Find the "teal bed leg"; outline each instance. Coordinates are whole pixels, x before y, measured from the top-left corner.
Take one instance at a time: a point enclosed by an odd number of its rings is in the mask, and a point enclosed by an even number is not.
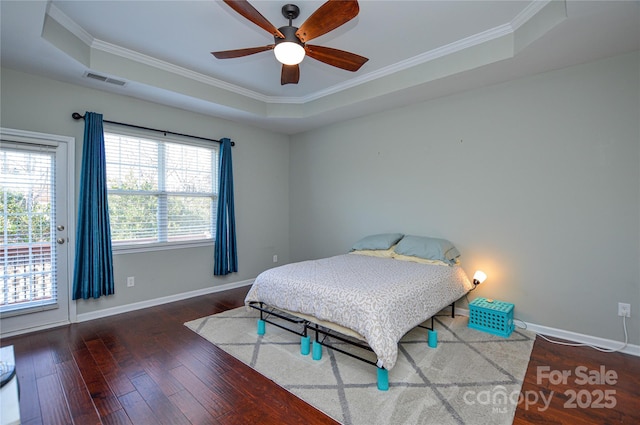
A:
[[[310,352],[310,336],[303,336],[301,339],[301,355],[308,355]]]
[[[313,351],[312,356],[313,360],[320,360],[322,357],[322,345],[316,341],[313,341],[312,348]]]
[[[437,346],[437,331],[433,330],[428,330],[428,346],[432,348],[436,348]]]
[[[265,321],[260,319],[258,319],[257,324],[257,334],[260,335],[264,335],[265,333]]]
[[[381,368],[377,367],[377,388],[381,391],[387,391],[389,388],[388,374],[388,370]]]

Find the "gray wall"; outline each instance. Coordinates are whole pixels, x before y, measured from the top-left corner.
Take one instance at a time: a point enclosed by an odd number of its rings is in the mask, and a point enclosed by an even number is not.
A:
[[[94,111],[104,114],[105,119],[164,129],[211,138],[229,137],[237,143],[233,149],[236,220],[238,228],[238,244],[239,272],[221,278],[213,276],[213,247],[181,249],[143,253],[114,255],[116,295],[94,300],[77,302],[77,313],[81,314],[212,287],[218,285],[251,279],[265,269],[273,266],[272,257],[278,253],[280,264],[289,260],[289,137],[214,118],[127,97],[59,82],[3,68],[1,76],[1,127],[11,128],[76,137],[76,173],[79,175],[84,124],[71,119],[72,112]],[[126,276],[135,276],[135,288],[126,288]]]
[[[249,279],[272,266],[272,254],[278,254],[281,263],[344,253],[357,238],[373,233],[392,231],[449,238],[461,249],[464,268],[470,275],[478,268],[485,270],[490,277],[472,296],[486,296],[516,303],[516,316],[529,322],[610,339],[622,339],[617,301],[631,302],[630,343],[639,344],[640,288],[640,61],[637,53],[539,75],[337,124],[291,138],[227,121],[9,70],[2,69],[0,126],[76,137],[76,173],[80,169],[83,124],[70,119],[71,112],[91,110],[105,114],[105,118],[215,138],[230,137],[238,143],[233,150],[240,272],[224,278],[213,278],[212,248],[197,248],[115,256],[116,295],[76,305],[79,314]],[[126,288],[126,276],[136,276],[136,287]]]
[[[448,238],[462,251],[462,263],[469,276],[478,268],[488,273],[488,280],[472,294],[514,302],[516,317],[533,323],[609,339],[623,340],[621,320],[617,315],[618,301],[632,303],[632,317],[628,324],[631,343],[639,344],[640,312],[640,74],[639,57],[637,53],[543,74],[337,124],[292,137],[290,157],[291,249],[293,261],[345,253],[356,240],[368,234],[393,231]]]

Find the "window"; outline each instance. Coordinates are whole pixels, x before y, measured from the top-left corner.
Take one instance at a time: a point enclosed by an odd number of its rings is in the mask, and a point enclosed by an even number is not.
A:
[[[0,312],[4,313],[21,309],[36,308],[42,309],[49,305],[55,306],[57,302],[57,286],[55,232],[51,225],[55,222],[55,162],[56,158],[54,150],[43,146],[31,150],[23,149],[10,149],[3,146],[0,150],[0,219],[2,254],[0,262]]]
[[[105,142],[108,196],[112,243],[115,248],[135,245],[142,247],[200,243],[204,241],[211,242],[215,231],[217,201],[218,147],[175,141],[155,140],[151,138],[105,132]]]

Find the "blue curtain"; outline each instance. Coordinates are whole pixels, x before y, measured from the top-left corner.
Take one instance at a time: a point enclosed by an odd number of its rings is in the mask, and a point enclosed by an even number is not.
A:
[[[224,137],[221,141],[219,160],[220,167],[219,171],[219,186],[216,230],[214,275],[224,275],[238,271],[234,203],[231,140]]]
[[[107,196],[106,165],[103,126],[103,118],[101,114],[86,112],[82,165],[80,180],[80,188],[73,287],[73,300],[79,299],[98,298],[103,295],[109,295],[114,293],[114,285],[112,261],[112,251]]]

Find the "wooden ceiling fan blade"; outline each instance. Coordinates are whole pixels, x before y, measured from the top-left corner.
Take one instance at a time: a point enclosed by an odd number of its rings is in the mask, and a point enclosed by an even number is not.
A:
[[[329,32],[356,17],[359,12],[359,6],[357,0],[329,0],[316,10],[299,28],[295,35],[303,42],[306,42]]]
[[[310,45],[306,45],[305,50],[307,55],[312,58],[327,64],[346,70],[354,72],[359,70],[362,65],[368,61],[368,58],[356,54],[341,50],[322,46]]]
[[[299,65],[282,65],[281,80],[281,85],[290,84],[298,84],[300,75]]]
[[[247,19],[273,35],[280,38],[284,38],[284,35],[247,1],[245,0],[224,0],[225,3],[238,13]]]
[[[214,52],[210,52],[218,59],[224,59],[237,58],[246,56],[254,54],[273,49],[275,45],[271,44],[266,46],[257,47],[240,49]]]

